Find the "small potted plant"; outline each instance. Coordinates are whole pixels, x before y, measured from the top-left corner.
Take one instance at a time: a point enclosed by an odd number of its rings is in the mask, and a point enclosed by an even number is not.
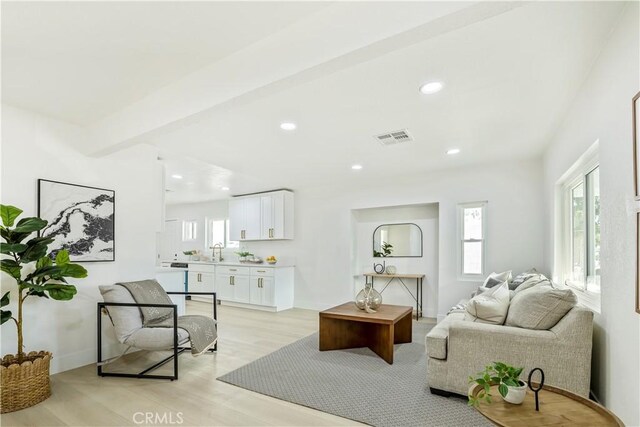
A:
[[[87,276],[87,271],[81,266],[70,262],[68,250],[48,251],[48,245],[55,240],[49,236],[30,237],[33,233],[41,231],[47,225],[47,221],[36,217],[23,218],[14,223],[23,211],[13,206],[0,205],[0,214],[1,218],[0,233],[2,240],[0,244],[0,252],[2,256],[0,263],[3,275],[3,287],[15,283],[15,288],[5,292],[1,299],[1,323],[13,321],[17,330],[17,351],[15,355],[9,354],[2,358],[0,369],[1,385],[1,397],[0,412],[4,413],[16,411],[36,404],[48,398],[50,394],[49,366],[52,355],[49,351],[25,352],[23,335],[25,302],[36,297],[64,301],[72,299],[77,292],[75,287],[67,282],[67,278],[82,278]],[[10,302],[10,298],[16,302],[17,313],[6,309]],[[40,316],[40,320],[45,323],[48,318]],[[12,280],[5,280],[7,276]]]
[[[375,257],[386,257],[390,256],[393,250],[393,246],[387,242],[382,242],[381,247],[382,251],[376,251],[374,248],[373,255]]]
[[[478,406],[480,401],[484,399],[487,403],[491,403],[491,386],[497,385],[499,393],[505,401],[514,404],[522,404],[526,395],[526,383],[519,378],[522,372],[523,368],[516,368],[501,362],[495,362],[491,365],[486,366],[484,372],[479,372],[475,378],[471,376],[469,378],[469,383],[476,383],[483,387],[474,395],[469,393],[469,405],[474,406]]]
[[[248,262],[246,261],[250,258],[248,257],[253,257],[253,254],[247,251],[243,250],[235,253],[239,256],[239,261],[242,262]]]

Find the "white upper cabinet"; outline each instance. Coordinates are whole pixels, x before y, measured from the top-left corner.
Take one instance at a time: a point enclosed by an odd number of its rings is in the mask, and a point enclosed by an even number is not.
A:
[[[252,196],[247,196],[230,200],[229,205],[230,235],[231,240],[260,240],[293,239],[293,222],[294,204],[293,193],[289,191],[278,191]]]
[[[229,218],[230,240],[240,241],[243,240],[259,240],[261,235],[261,205],[259,197],[248,197],[230,200],[229,205]]]

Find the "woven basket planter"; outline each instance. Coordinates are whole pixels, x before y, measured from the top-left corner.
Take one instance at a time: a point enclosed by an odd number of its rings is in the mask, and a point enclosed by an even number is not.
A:
[[[1,398],[0,413],[5,413],[17,411],[32,406],[45,400],[51,395],[49,370],[52,354],[48,352],[42,351],[40,352],[30,352],[24,358],[22,363],[18,364],[17,357],[11,354],[4,356],[0,367],[1,386],[0,389]]]

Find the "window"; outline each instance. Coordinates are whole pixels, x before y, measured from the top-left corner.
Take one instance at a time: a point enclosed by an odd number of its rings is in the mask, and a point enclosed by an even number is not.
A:
[[[196,240],[197,236],[197,221],[194,220],[182,221],[182,241],[191,241]]]
[[[486,209],[486,202],[477,202],[458,205],[458,227],[459,245],[458,252],[459,278],[462,280],[476,280],[482,277],[484,273],[485,249]]]
[[[221,219],[207,218],[206,223],[207,227],[206,234],[206,248],[208,249],[216,244],[220,244],[226,248],[238,248],[240,242],[228,240],[230,235],[229,230],[229,223],[228,219]]]
[[[564,258],[562,273],[562,278],[565,284],[589,293],[600,294],[600,194],[599,183],[599,167],[596,160],[592,160],[583,167],[579,168],[566,182],[563,188],[564,207],[563,216],[565,224],[565,231],[563,236]]]

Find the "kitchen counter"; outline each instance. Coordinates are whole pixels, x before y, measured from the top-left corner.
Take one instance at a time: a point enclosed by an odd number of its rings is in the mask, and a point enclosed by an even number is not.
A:
[[[204,261],[187,261],[181,260],[179,261],[161,261],[164,263],[177,262],[189,264],[213,265],[230,266],[258,267],[265,268],[288,267],[294,267],[294,264],[292,263],[283,262],[279,261],[275,264],[268,264],[266,261],[260,264],[248,263],[243,263],[236,261],[226,261],[224,260],[220,262]],[[161,269],[165,268],[173,270],[178,270],[180,269],[169,267],[157,267]]]
[[[188,270],[186,269],[177,268],[169,267],[165,267],[157,266],[156,269],[156,274],[169,273],[181,272],[185,272]]]

